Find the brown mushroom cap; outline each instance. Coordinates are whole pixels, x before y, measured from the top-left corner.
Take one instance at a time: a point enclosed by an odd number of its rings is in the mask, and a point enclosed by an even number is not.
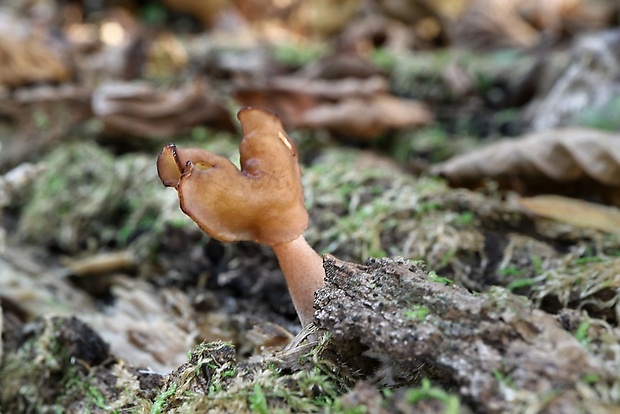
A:
[[[241,164],[241,171],[227,159],[202,149],[179,149],[173,143],[165,146],[157,160],[158,173],[164,185],[175,187],[179,194],[181,209],[197,223],[204,232],[221,241],[232,241],[251,240],[270,245],[292,241],[299,236],[308,225],[308,215],[304,205],[298,156],[296,145],[286,134],[278,117],[271,113],[257,108],[244,108],[237,113],[243,129],[243,139],[239,147]]]

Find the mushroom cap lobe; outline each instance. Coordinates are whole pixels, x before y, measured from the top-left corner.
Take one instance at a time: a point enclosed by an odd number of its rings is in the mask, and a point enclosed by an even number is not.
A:
[[[249,107],[239,111],[238,115],[243,131],[243,139],[239,148],[240,153],[241,171],[226,158],[202,149],[181,149],[172,144],[165,146],[157,161],[158,173],[164,185],[175,187],[179,194],[181,209],[197,223],[204,232],[221,241],[232,241],[251,240],[270,245],[292,241],[298,237],[308,225],[308,215],[304,205],[297,148],[294,142],[287,136],[279,119],[276,115],[262,109]]]

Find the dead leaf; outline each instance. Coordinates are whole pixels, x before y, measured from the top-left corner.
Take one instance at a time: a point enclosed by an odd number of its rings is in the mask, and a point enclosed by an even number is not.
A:
[[[176,89],[158,90],[145,82],[107,82],[98,87],[93,94],[92,103],[93,112],[103,121],[107,128],[115,133],[151,138],[166,138],[170,136],[187,130],[193,126],[204,123],[230,122],[227,112],[223,108],[208,97],[205,84],[198,79],[192,83]]]
[[[347,77],[334,80],[318,79],[309,79],[294,77],[275,77],[271,83],[273,89],[307,94],[317,99],[336,100],[354,97],[370,97],[377,94],[387,93],[389,86],[387,80],[379,75],[361,79],[351,77]]]
[[[361,79],[349,77],[335,80],[317,79],[311,79],[303,77],[293,76],[286,77],[282,76],[273,78],[264,84],[247,84],[238,86],[235,92],[235,96],[242,105],[269,107],[283,119],[284,123],[291,124],[296,124],[300,118],[299,112],[302,112],[322,102],[332,102],[348,98],[363,97],[370,97],[374,95],[387,93],[389,85],[385,78],[378,76]],[[286,109],[288,105],[292,109]]]
[[[388,95],[378,95],[368,99],[355,98],[332,104],[326,103],[307,110],[302,116],[299,126],[309,128],[323,128],[344,136],[353,136],[359,139],[371,139],[384,132],[391,129],[397,129],[430,124],[433,120],[433,116],[425,104],[413,100],[398,98]]]
[[[591,129],[574,128],[545,131],[528,135],[518,139],[507,139],[453,158],[432,168],[432,172],[446,177],[453,186],[474,187],[481,184],[484,179],[493,179],[510,186],[516,181],[526,186],[531,185],[536,186],[545,183],[583,184],[609,188],[616,191],[620,190],[620,135]]]
[[[54,40],[49,31],[43,27],[33,27],[31,23],[4,16],[0,23],[0,72],[0,87],[4,86],[15,87],[41,82],[62,82],[67,80],[73,75],[65,58],[60,51],[58,42]]]
[[[596,229],[604,232],[611,233],[620,234],[620,209],[613,207],[608,207],[588,202],[583,200],[551,195],[542,195],[529,198],[521,198],[517,201],[521,206],[539,216],[551,219],[579,227]]]
[[[235,96],[242,105],[261,106],[279,114],[284,124],[294,127],[317,128],[326,129],[336,134],[364,140],[370,139],[387,130],[394,128],[401,128],[427,124],[433,121],[433,115],[424,104],[414,100],[398,98],[388,95],[388,83],[383,77],[374,76],[365,79],[347,78],[333,80],[319,79],[308,79],[300,77],[276,77],[264,86],[246,86],[237,90]]]
[[[308,64],[296,72],[296,76],[305,78],[316,79],[325,79],[330,80],[354,78],[359,79],[375,79],[380,78],[383,72],[356,49],[356,46],[351,44],[343,44],[336,51],[318,59]],[[385,88],[387,89],[387,81],[384,80]],[[343,40],[343,43],[346,41],[350,42],[350,40]]]

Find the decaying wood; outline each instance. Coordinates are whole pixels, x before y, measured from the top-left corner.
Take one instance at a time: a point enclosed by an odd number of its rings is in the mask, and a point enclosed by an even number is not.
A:
[[[420,367],[430,368],[437,379],[455,388],[481,412],[519,412],[519,406],[548,394],[544,406],[547,412],[573,412],[584,401],[580,391],[580,379],[588,373],[611,380],[615,375],[590,353],[550,315],[533,307],[528,300],[500,289],[477,295],[426,272],[423,263],[371,258],[365,265],[354,265],[326,255],[324,262],[326,273],[326,286],[317,292],[315,300],[315,322],[319,329],[331,332],[333,337],[328,349],[337,355],[336,359],[361,374],[387,385],[397,386],[408,385]]]

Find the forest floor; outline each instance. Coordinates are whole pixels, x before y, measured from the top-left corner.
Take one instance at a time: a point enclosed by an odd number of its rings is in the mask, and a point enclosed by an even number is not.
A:
[[[424,16],[441,27],[433,38],[415,24],[371,2],[347,1],[338,14],[326,4],[316,9],[326,16],[341,16],[319,25],[293,6],[280,14],[227,2],[229,9],[190,11],[130,1],[92,11],[77,2],[32,9],[14,2],[0,8],[0,50],[10,62],[0,72],[0,413],[324,412],[329,413],[620,413],[620,136],[617,116],[620,67],[617,29],[584,35],[561,13],[562,30],[502,31],[493,32],[465,10],[454,27],[445,27],[447,12],[437,9]],[[180,209],[176,191],[163,187],[156,171],[156,158],[166,142],[207,149],[239,163],[240,128],[235,114],[243,106],[262,106],[277,114],[299,148],[304,196],[311,223],[303,235],[324,259],[327,283],[315,293],[315,321],[302,330],[272,249],[252,242],[222,243],[203,233]],[[589,29],[614,27],[619,12],[611,7],[603,15],[585,14]],[[46,23],[33,33],[33,21]]]

